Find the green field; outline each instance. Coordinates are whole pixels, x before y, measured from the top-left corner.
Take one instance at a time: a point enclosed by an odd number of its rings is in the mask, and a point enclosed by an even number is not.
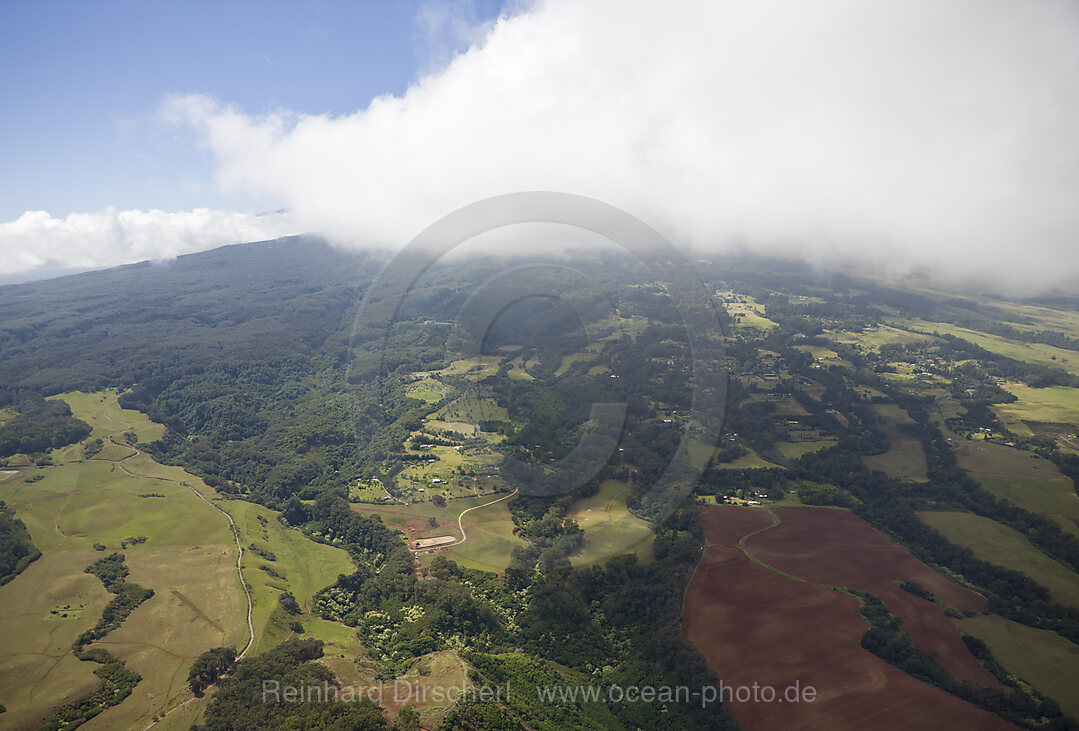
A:
[[[1055,601],[1079,607],[1079,574],[1042,553],[1021,533],[988,518],[964,512],[919,512],[918,516],[925,523],[942,533],[948,540],[971,549],[979,558],[1006,568],[1022,572],[1049,589]]]
[[[16,605],[21,597],[40,595],[38,571],[47,569],[49,584],[57,587],[76,586],[85,593],[83,569],[102,554],[92,549],[95,542],[117,551],[123,538],[143,535],[148,540],[125,550],[131,580],[155,591],[155,595],[136,610],[120,627],[99,643],[144,676],[137,691],[124,702],[105,711],[86,727],[114,728],[144,725],[184,694],[187,666],[199,652],[223,644],[246,645],[246,606],[235,569],[236,552],[226,518],[197,497],[191,488],[213,494],[200,480],[175,467],[160,465],[131,447],[115,446],[84,463],[79,445],[53,452],[57,466],[29,470],[44,477],[33,484],[19,481],[0,486],[0,498],[13,505],[45,556],[2,589],[2,606]],[[94,436],[105,439],[134,427],[141,441],[155,438],[162,430],[140,413],[119,409],[116,391],[99,394],[66,394],[58,396],[70,404],[75,415],[91,424]],[[95,624],[100,614],[92,587],[86,609],[76,618],[53,620],[44,612],[23,618],[22,627],[5,622],[2,642],[14,640],[43,650],[52,642],[65,637],[67,651],[78,627]],[[31,673],[7,686],[14,697],[33,691],[36,680]],[[88,663],[60,663],[77,676],[93,669]],[[32,705],[40,714],[54,704],[35,698]],[[56,606],[60,597],[42,598]]]
[[[999,444],[984,441],[958,440],[956,453],[959,466],[966,470],[985,488],[998,497],[1006,499],[1028,510],[1052,516],[1068,531],[1079,537],[1079,498],[1076,494],[1072,480],[1060,473],[1055,464],[1034,454]]]
[[[477,506],[485,506],[465,513],[462,520],[467,538],[464,543],[417,553],[423,563],[439,555],[444,555],[467,567],[496,572],[504,570],[508,564],[513,547],[525,543],[513,533],[515,527],[509,511],[510,498],[489,504],[506,495],[496,494],[477,497],[455,499],[449,502],[446,508],[439,508],[428,502],[381,507],[370,505],[354,505],[353,509],[366,514],[377,514],[386,525],[402,530],[412,539],[450,534],[460,541],[461,535],[457,527],[458,519],[464,511]],[[433,517],[438,521],[438,527],[430,527],[428,521]]]
[[[509,378],[516,380],[531,381],[535,379],[526,369],[523,357],[519,356],[510,361],[511,368],[508,373]]]
[[[441,412],[436,415],[440,420],[455,422],[466,422],[477,424],[482,421],[508,421],[509,417],[506,409],[498,404],[491,398],[471,397],[463,397],[447,405]]]
[[[602,563],[611,557],[623,553],[636,553],[644,558],[650,548],[653,536],[651,524],[630,513],[626,500],[628,491],[626,483],[614,480],[605,480],[595,495],[575,501],[567,512],[567,518],[574,519],[586,534],[586,548],[570,561],[576,566],[586,566],[596,563]]]
[[[236,570],[236,549],[226,516],[199,498],[195,489],[234,515],[244,548],[252,544],[276,555],[272,563],[244,550],[244,576],[252,592],[256,647],[284,638],[269,623],[280,591],[291,591],[303,606],[311,594],[353,568],[344,550],[316,544],[294,530],[282,528],[271,511],[253,503],[217,501],[213,490],[181,468],[161,465],[132,447],[111,444],[92,460],[83,461],[81,445],[53,451],[56,466],[26,470],[44,478],[32,483],[19,480],[0,485],[0,498],[15,507],[44,556],[0,590],[1,617],[0,650],[18,660],[6,663],[0,679],[7,720],[39,718],[60,703],[97,686],[92,663],[78,662],[69,653],[75,635],[98,621],[106,596],[100,581],[82,570],[103,554],[93,549],[94,543],[125,552],[131,581],[154,590],[154,596],[138,607],[122,625],[98,642],[144,677],[132,695],[86,724],[85,728],[142,728],[156,715],[192,697],[185,681],[191,660],[210,647],[229,645],[242,649],[248,640],[246,600]],[[76,416],[92,425],[94,437],[106,439],[134,427],[141,441],[157,438],[162,429],[139,413],[118,408],[116,391],[100,394],[62,394]],[[169,717],[167,725],[191,726],[201,701]],[[51,609],[86,605],[64,619]],[[145,537],[145,542],[121,549],[122,538]],[[284,578],[271,577],[257,566],[269,565]]]
[[[1051,516],[1066,530],[1079,537],[1079,498],[1076,494],[1071,479],[1063,476],[1052,478],[1031,478],[1004,476],[971,475],[984,487],[999,498],[1006,499],[1025,509]]]
[[[111,597],[96,577],[83,573],[82,569],[101,556],[93,550],[48,551],[11,582],[0,588],[0,654],[5,660],[0,666],[0,700],[8,710],[0,716],[0,724],[5,728],[36,728],[43,722],[49,710],[97,687],[101,682],[93,674],[94,664],[78,661],[71,653],[71,644],[81,632],[94,626]],[[54,620],[49,613],[56,605],[86,604],[80,616]]]
[[[771,469],[782,468],[782,466],[766,460],[759,456],[756,452],[749,448],[745,447],[749,453],[733,461],[717,464],[715,469]]]
[[[348,499],[353,502],[364,502],[368,503],[389,502],[391,501],[381,483],[375,479],[357,480],[349,485],[349,492]]]
[[[1058,368],[1063,368],[1073,373],[1079,373],[1079,352],[1037,343],[1029,343],[980,332],[948,323],[911,319],[894,319],[891,324],[908,328],[914,331],[928,334],[937,333],[954,335],[977,345],[988,351],[1020,361]]]
[[[447,376],[463,376],[473,380],[481,380],[498,372],[499,364],[503,358],[499,356],[489,356],[480,355],[459,360],[453,362],[445,368],[436,373]]]
[[[862,461],[869,469],[878,470],[895,479],[926,479],[928,466],[921,443],[900,429],[900,425],[913,423],[905,411],[896,404],[877,404],[873,407],[882,420],[882,428],[889,442],[889,450],[882,454],[862,457]]]
[[[995,615],[979,615],[952,621],[961,632],[977,637],[987,644],[995,659],[1010,672],[1028,682],[1035,688],[1058,703],[1063,711],[1074,718],[1079,718],[1079,685],[1075,682],[1079,675],[1079,647],[1052,631],[1030,628]]]
[[[812,345],[796,345],[795,348],[804,352],[808,353],[815,359],[831,359],[838,358],[838,353],[831,349]]]
[[[939,341],[935,337],[887,325],[882,324],[875,327],[871,327],[859,333],[842,331],[825,334],[837,342],[846,344],[859,345],[867,350],[878,351],[882,345],[892,344],[905,345],[912,345]]]
[[[588,362],[596,359],[600,356],[598,352],[582,352],[580,353],[575,353],[564,356],[558,368],[555,372],[555,376],[561,376],[571,368],[575,363]],[[599,348],[602,344],[593,344],[593,347]]]
[[[405,392],[407,396],[430,403],[435,403],[441,400],[451,393],[453,389],[435,378],[427,377],[421,377],[406,387]]]
[[[1011,383],[1004,387],[1018,398],[1017,402],[995,405],[994,409],[1005,423],[1019,434],[1029,430],[1024,421],[1063,423],[1076,425],[1071,434],[1079,433],[1079,389],[1060,386],[1037,389],[1031,388],[1023,384]]]
[[[813,453],[832,446],[838,443],[835,439],[825,439],[823,440],[795,442],[780,442],[776,444],[776,447],[785,458],[792,460],[797,459],[807,454]]]
[[[233,517],[241,533],[243,546],[248,547],[253,543],[257,548],[275,556],[272,561],[260,556],[253,550],[245,550],[243,562],[244,575],[252,591],[254,603],[253,619],[256,635],[255,652],[271,647],[289,635],[290,631],[270,619],[278,604],[277,596],[284,591],[290,591],[304,610],[303,620],[309,617],[311,595],[337,580],[339,575],[353,573],[354,567],[345,550],[310,540],[298,530],[284,527],[272,511],[250,502],[236,500],[221,503]],[[279,578],[263,570],[261,566],[268,567],[283,578]]]
[[[501,573],[508,565],[513,547],[525,545],[525,541],[514,534],[515,525],[508,507],[511,500],[503,500],[497,503],[471,511],[464,515],[462,520],[467,537],[466,541],[450,548],[446,553],[447,557],[456,561],[466,567]],[[495,499],[498,495],[472,501],[480,505]],[[459,514],[461,507],[456,501],[452,504],[454,512]]]

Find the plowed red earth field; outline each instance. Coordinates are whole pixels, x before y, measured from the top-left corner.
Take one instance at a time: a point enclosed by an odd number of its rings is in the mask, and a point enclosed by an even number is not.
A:
[[[957,678],[981,685],[1002,688],[1000,684],[971,654],[940,606],[902,590],[895,581],[916,582],[946,603],[962,611],[981,611],[986,605],[984,597],[957,585],[927,566],[853,513],[827,509],[778,509],[779,525],[747,540],[746,547],[750,554],[767,564],[813,583],[840,586],[871,592],[883,600],[891,612],[903,620],[903,627],[923,652],[937,651],[941,665]]]
[[[990,729],[1012,728],[1004,721],[937,688],[909,676],[862,649],[859,641],[867,628],[855,598],[780,575],[751,561],[737,545],[742,536],[767,528],[773,522],[769,512],[728,506],[702,507],[701,516],[709,546],[687,590],[683,628],[685,636],[699,648],[728,689],[751,685],[772,686],[782,696],[785,688],[813,686],[817,694],[813,702],[731,702],[735,717],[748,729],[939,728]],[[772,531],[773,527],[747,540],[753,543]]]

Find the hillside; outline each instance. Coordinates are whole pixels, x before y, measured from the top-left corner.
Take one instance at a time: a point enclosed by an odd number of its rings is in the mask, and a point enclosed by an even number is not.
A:
[[[693,302],[669,267],[607,254],[580,254],[569,268],[495,256],[439,263],[413,285],[387,330],[357,315],[384,258],[343,253],[311,238],[293,238],[0,289],[0,434],[7,445],[0,480],[7,584],[0,588],[4,627],[0,632],[0,726],[80,718],[88,728],[301,725],[318,716],[371,727],[414,719],[427,728],[556,728],[565,723],[601,728],[717,728],[818,719],[855,728],[889,697],[919,698],[959,724],[1066,728],[1077,698],[1051,674],[1036,672],[1039,651],[1077,672],[1079,576],[1079,375],[1079,302],[1071,298],[1022,302],[855,274],[821,273],[795,263],[739,257],[694,263],[712,302]],[[615,692],[794,680],[794,669],[820,686],[821,705],[780,707],[756,701],[618,700]],[[272,711],[249,700],[262,673],[366,689],[365,702],[345,707],[309,702]],[[829,667],[784,665],[786,648],[816,643],[817,634],[836,638]],[[554,683],[601,694],[590,700],[532,702],[520,696]],[[444,697],[445,687],[511,687],[515,700]],[[115,552],[126,583],[108,583],[86,568]],[[620,423],[608,443],[592,404],[619,404]],[[880,682],[855,705],[845,704],[866,672]],[[592,468],[577,482],[561,470],[576,458]],[[192,666],[208,672],[195,695],[186,678]],[[1026,650],[1015,638],[1028,630],[1040,638]]]

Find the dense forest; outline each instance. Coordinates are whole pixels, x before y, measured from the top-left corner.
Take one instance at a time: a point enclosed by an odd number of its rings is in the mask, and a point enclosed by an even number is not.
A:
[[[40,552],[34,545],[24,523],[15,516],[15,510],[0,500],[0,585],[5,584],[32,562],[41,556]]]

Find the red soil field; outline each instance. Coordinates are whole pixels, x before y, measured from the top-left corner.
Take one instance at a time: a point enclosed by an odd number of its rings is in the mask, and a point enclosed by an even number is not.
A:
[[[782,698],[785,689],[798,683],[800,688],[811,686],[818,692],[813,702],[732,702],[730,706],[739,722],[748,729],[931,728],[999,729],[1012,728],[1002,720],[935,687],[912,678],[861,648],[860,640],[867,628],[855,598],[786,577],[752,562],[737,545],[742,536],[772,525],[772,516],[766,511],[724,506],[701,508],[701,518],[709,544],[686,592],[683,634],[700,649],[727,689],[742,686],[772,686]],[[754,541],[776,529],[772,528],[749,540]]]
[[[936,572],[854,514],[838,509],[775,509],[780,521],[778,526],[747,540],[746,547],[750,554],[769,565],[813,583],[840,586],[871,592],[883,600],[891,612],[903,620],[903,627],[923,652],[937,651],[940,665],[957,678],[980,685],[998,688],[1003,687],[971,654],[940,606],[902,590],[895,582],[901,581],[916,582],[946,603],[962,611],[980,611],[987,605],[983,596],[958,585]]]

